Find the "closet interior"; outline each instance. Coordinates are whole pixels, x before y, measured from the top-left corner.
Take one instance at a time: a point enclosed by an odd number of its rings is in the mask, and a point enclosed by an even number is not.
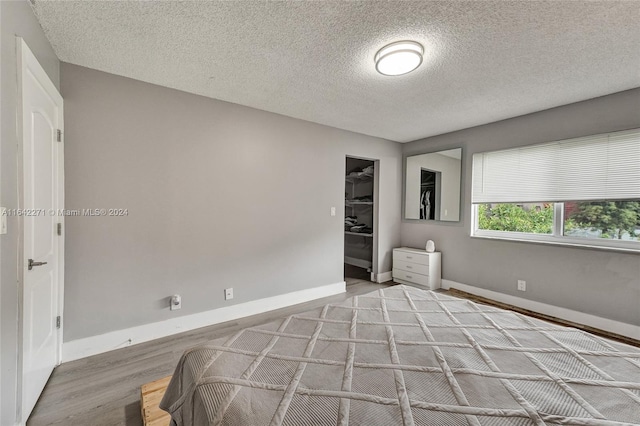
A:
[[[375,202],[374,197],[374,182],[375,162],[369,160],[347,157],[346,162],[345,193],[345,232],[344,249],[345,277],[370,280],[373,263],[374,221]]]
[[[421,168],[421,187],[420,210],[420,219],[427,220],[437,220],[440,218],[435,216],[437,211],[436,206],[437,204],[436,197],[439,193],[439,173],[427,169]]]

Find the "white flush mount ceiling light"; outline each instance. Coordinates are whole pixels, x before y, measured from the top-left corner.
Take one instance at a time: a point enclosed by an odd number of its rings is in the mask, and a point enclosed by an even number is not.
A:
[[[414,41],[400,41],[386,45],[377,52],[374,58],[376,66],[376,70],[383,75],[394,76],[405,74],[410,72],[419,67],[423,60],[423,56],[424,50],[422,45]]]

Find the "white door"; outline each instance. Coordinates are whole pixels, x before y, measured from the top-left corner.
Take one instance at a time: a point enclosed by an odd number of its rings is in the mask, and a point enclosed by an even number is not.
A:
[[[22,421],[26,420],[33,409],[51,373],[60,360],[61,333],[57,326],[57,319],[61,312],[62,257],[63,253],[62,236],[58,234],[58,225],[62,218],[59,210],[63,208],[63,145],[58,140],[62,130],[63,114],[63,102],[61,96],[23,40],[18,37],[20,86],[22,97],[22,138],[23,142],[22,159],[22,195],[23,250],[22,275],[23,289],[22,314]]]

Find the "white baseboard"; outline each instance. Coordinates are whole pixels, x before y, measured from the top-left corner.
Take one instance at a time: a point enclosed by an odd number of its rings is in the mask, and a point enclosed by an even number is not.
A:
[[[376,278],[377,278],[376,282],[378,283],[382,283],[390,281],[393,279],[392,276],[392,271],[388,271],[388,272],[379,273]]]
[[[243,303],[190,315],[175,318],[75,340],[63,343],[62,353],[63,351],[62,361],[67,362],[125,347],[199,328],[277,309],[317,299],[346,292],[346,285],[344,281],[337,283],[293,292]]]
[[[477,287],[448,280],[442,279],[442,289],[448,289],[453,288],[493,300],[561,319],[593,327],[605,331],[640,340],[640,327],[635,325],[600,317],[586,313],[543,303]]]

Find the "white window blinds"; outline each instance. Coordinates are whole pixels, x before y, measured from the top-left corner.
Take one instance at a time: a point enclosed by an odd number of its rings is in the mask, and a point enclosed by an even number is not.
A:
[[[640,199],[640,129],[616,132],[566,140],[525,147],[485,153],[473,154],[473,164],[472,203],[502,203],[547,202],[629,199]]]

